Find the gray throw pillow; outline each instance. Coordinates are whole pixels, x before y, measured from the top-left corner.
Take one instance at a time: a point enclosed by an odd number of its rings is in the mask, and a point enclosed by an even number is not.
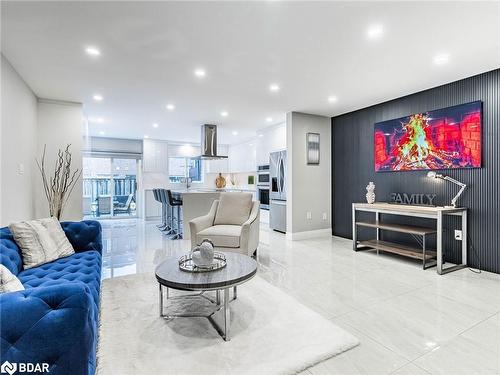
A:
[[[0,264],[0,293],[14,292],[17,291],[24,290],[25,288],[17,277],[11,273],[11,271],[2,264]]]
[[[12,233],[14,238],[22,253],[23,263],[24,268],[27,269],[64,257],[74,254],[74,249],[65,234],[59,222],[55,217],[47,218],[16,223],[9,225],[9,228]]]
[[[248,220],[252,206],[252,193],[235,193],[221,193],[217,210],[214,222],[214,225],[241,225]]]

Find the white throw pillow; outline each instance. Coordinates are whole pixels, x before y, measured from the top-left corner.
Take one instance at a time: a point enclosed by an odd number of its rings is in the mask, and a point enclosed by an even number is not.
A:
[[[17,277],[11,273],[11,271],[2,264],[0,264],[0,293],[14,292],[17,291],[24,290],[25,288]]]
[[[65,234],[59,222],[55,217],[47,218],[11,224],[9,227],[17,244],[21,250],[22,254],[24,268],[27,269],[64,257],[74,254],[74,249]]]
[[[229,193],[221,193],[220,196],[217,211],[214,222],[214,225],[241,225],[248,220],[252,206],[252,193],[243,193],[231,192]]]

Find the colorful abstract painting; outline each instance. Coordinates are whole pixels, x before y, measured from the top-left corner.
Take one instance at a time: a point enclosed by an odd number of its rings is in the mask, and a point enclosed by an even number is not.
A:
[[[375,171],[403,171],[466,168],[476,168],[481,167],[481,143],[482,103],[478,101],[470,103],[408,116],[397,119],[375,123],[374,148]]]

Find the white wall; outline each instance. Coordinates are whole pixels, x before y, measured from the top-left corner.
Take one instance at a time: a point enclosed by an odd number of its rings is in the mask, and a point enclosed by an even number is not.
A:
[[[34,163],[36,148],[37,126],[37,98],[2,54],[1,59],[1,141],[0,161],[1,169],[0,194],[1,198],[0,217],[0,226],[5,226],[12,222],[30,219],[34,218],[33,180],[38,178]]]
[[[46,163],[51,173],[57,156],[58,149],[64,149],[67,144],[71,144],[70,150],[72,151],[72,170],[77,169],[82,170],[82,151],[84,143],[83,134],[83,120],[82,105],[78,103],[73,103],[44,100],[40,99],[38,103],[38,124],[37,147],[37,157],[41,156],[45,143],[47,146]],[[60,220],[82,220],[82,179],[76,185]],[[44,217],[48,216],[48,208],[40,177],[35,180],[35,195],[36,199],[35,210],[36,217]]]
[[[331,225],[331,119],[327,117],[293,112],[289,112],[287,116],[286,128],[287,138],[287,164],[288,168],[287,175],[288,186],[287,197],[287,234],[290,233],[293,239],[296,233],[321,230],[327,234]],[[308,132],[320,133],[320,165],[307,165],[306,154],[306,136]],[[311,219],[307,219],[307,212],[311,212]],[[326,221],[322,218],[326,212]]]

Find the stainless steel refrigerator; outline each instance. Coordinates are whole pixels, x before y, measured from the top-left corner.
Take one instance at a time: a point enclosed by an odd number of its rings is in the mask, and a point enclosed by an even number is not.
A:
[[[274,152],[270,154],[270,203],[269,214],[270,228],[282,232],[286,232],[286,210],[287,174],[287,155],[286,150],[284,151]]]

